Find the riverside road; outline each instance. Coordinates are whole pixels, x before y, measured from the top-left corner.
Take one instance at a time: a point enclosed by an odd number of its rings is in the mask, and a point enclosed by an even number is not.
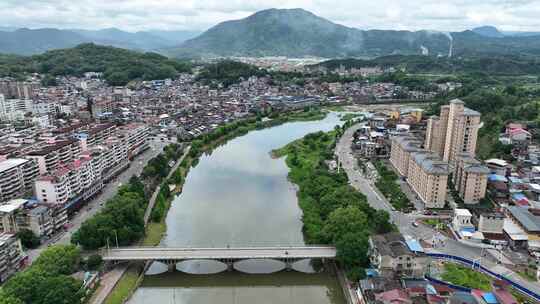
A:
[[[390,215],[391,220],[405,237],[410,237],[419,240],[423,240],[435,244],[433,248],[426,248],[426,251],[434,253],[442,253],[452,255],[459,256],[473,260],[477,260],[484,266],[495,272],[505,276],[510,279],[535,292],[540,293],[540,286],[529,282],[523,279],[518,275],[509,269],[501,265],[497,264],[497,260],[484,249],[466,244],[447,237],[428,226],[423,225],[413,226],[413,223],[419,218],[418,214],[406,214],[395,210],[374,185],[375,180],[368,180],[361,174],[356,160],[352,152],[352,141],[354,132],[360,128],[361,124],[356,124],[346,130],[337,145],[335,152],[342,167],[347,174],[351,185],[366,196],[369,204],[375,209],[387,211]]]

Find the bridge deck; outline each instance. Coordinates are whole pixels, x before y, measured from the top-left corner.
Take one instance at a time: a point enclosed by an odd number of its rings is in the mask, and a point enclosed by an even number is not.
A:
[[[180,260],[211,259],[215,260],[222,259],[230,259],[234,260],[249,259],[298,259],[321,258],[336,258],[336,251],[335,247],[326,247],[320,246],[318,247],[262,247],[240,248],[170,248],[150,247],[128,248],[111,249],[103,251],[103,260],[108,261],[159,260]]]

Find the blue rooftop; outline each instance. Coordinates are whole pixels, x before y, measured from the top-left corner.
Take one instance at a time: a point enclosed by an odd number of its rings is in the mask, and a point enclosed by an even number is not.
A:
[[[488,304],[497,304],[499,303],[494,294],[490,292],[487,292],[482,295],[483,300]]]
[[[507,182],[507,178],[504,176],[499,175],[495,174],[491,174],[488,176],[488,180],[491,182],[499,182],[497,181]]]
[[[424,252],[424,250],[423,248],[417,240],[411,239],[413,240],[406,240],[406,243],[409,249],[410,250],[414,252]]]

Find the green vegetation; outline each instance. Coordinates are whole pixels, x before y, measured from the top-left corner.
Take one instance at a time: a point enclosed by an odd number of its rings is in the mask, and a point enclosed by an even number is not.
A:
[[[418,55],[391,55],[376,58],[371,60],[351,59],[341,59],[331,60],[318,64],[332,70],[337,69],[343,66],[348,69],[352,68],[371,67],[378,66],[384,68],[394,67],[399,70],[404,70],[408,73],[412,73],[449,74],[453,75],[474,74],[503,76],[504,75],[519,76],[527,74],[534,75],[540,75],[540,62],[531,58],[515,56],[484,56],[454,57],[450,58],[446,57],[422,56]]]
[[[162,153],[150,161],[144,169],[141,178],[133,177],[129,180],[129,183],[119,188],[118,192],[114,197],[107,201],[105,207],[97,214],[83,223],[78,231],[73,234],[71,241],[74,244],[80,244],[86,249],[97,249],[107,245],[114,246],[117,239],[118,245],[123,246],[129,245],[143,237],[145,232],[144,219],[144,214],[148,204],[147,200],[154,188],[162,182],[170,169],[168,165],[170,161],[174,161],[179,158],[181,154],[181,150],[178,145],[173,144],[166,147]],[[158,201],[156,213],[164,214],[162,202]],[[169,195],[160,191],[160,200],[162,199],[164,194]],[[160,188],[168,190],[167,184]],[[154,218],[158,216],[153,214]]]
[[[19,78],[26,74],[38,72],[46,75],[43,85],[50,85],[55,84],[51,76],[81,76],[86,72],[103,72],[104,79],[111,85],[124,85],[134,79],[147,80],[171,78],[180,72],[190,72],[191,66],[185,62],[170,59],[155,53],[141,53],[118,48],[97,45],[89,43],[72,48],[49,51],[42,54],[28,57],[0,55],[0,76],[10,76]]]
[[[493,83],[484,77],[468,77],[462,79],[464,86],[460,89],[456,90],[448,96],[439,98],[438,102],[432,105],[431,109],[427,115],[438,113],[441,105],[448,103],[448,101],[454,98],[459,98],[463,100],[466,106],[481,113],[484,125],[479,132],[479,137],[477,145],[477,156],[481,159],[488,159],[494,157],[506,159],[511,159],[511,146],[501,144],[498,139],[500,133],[504,132],[504,126],[509,122],[513,121],[524,122],[530,130],[537,128],[540,124],[540,89],[536,88],[529,88],[525,86],[509,86]],[[533,131],[533,138],[538,138],[538,134]]]
[[[342,116],[341,115],[341,120],[344,121],[352,120],[357,118],[363,115],[359,114],[360,113],[347,113]]]
[[[128,298],[136,288],[137,286],[142,268],[139,264],[131,264],[110,294],[107,297],[104,302],[106,304],[123,304]]]
[[[273,152],[278,157],[287,156],[286,163],[292,169],[289,173],[289,179],[299,186],[298,199],[303,212],[304,231],[306,242],[312,244],[334,244],[338,250],[338,261],[347,269],[350,280],[356,280],[364,275],[362,269],[368,265],[367,251],[368,247],[368,236],[372,233],[385,233],[393,230],[393,226],[389,222],[389,214],[383,211],[377,211],[369,206],[364,195],[358,192],[348,184],[347,175],[329,172],[324,160],[332,159],[337,135],[343,130],[336,125],[336,131],[329,133],[319,132],[307,135],[302,139],[293,142],[284,147]]]
[[[378,171],[379,177],[375,184],[381,193],[388,199],[392,206],[398,210],[404,211],[413,208],[412,204],[405,194],[402,191],[398,182],[397,182],[399,178],[396,173],[386,167],[382,161],[378,161],[373,164]]]
[[[426,219],[421,221],[423,222],[423,223],[436,229],[443,229],[444,227],[444,222],[438,219]]]
[[[21,229],[17,234],[16,236],[20,239],[22,244],[25,248],[29,248],[32,249],[37,247],[40,245],[40,241],[39,237],[34,234],[34,232],[28,229]]]
[[[0,293],[0,303],[4,304],[30,303],[35,304],[66,304],[79,303],[84,294],[84,290],[80,289],[83,283],[69,276],[79,269],[80,251],[74,245],[64,246],[58,245],[50,247],[43,251],[38,259],[27,269],[18,273],[4,284]]]
[[[484,274],[463,266],[451,263],[444,263],[444,271],[441,277],[444,281],[457,285],[475,289],[480,289],[486,291],[491,291],[491,278]]]
[[[241,78],[245,80],[252,76],[259,76],[259,77],[267,75],[267,72],[263,69],[258,68],[252,65],[230,60],[225,60],[212,64],[206,65],[196,79],[207,84],[212,84],[221,83],[226,87],[239,82]]]

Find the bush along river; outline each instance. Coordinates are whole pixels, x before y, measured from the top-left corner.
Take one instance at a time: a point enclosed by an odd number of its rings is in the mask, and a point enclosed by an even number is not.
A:
[[[195,167],[190,169],[180,194],[175,197],[166,218],[167,230],[160,246],[169,247],[232,247],[305,245],[302,229],[302,212],[298,204],[295,185],[287,179],[289,171],[284,158],[273,158],[270,152],[312,132],[333,130],[336,125],[341,124],[339,114],[331,112],[323,119],[316,121],[291,122],[265,129],[252,131],[242,136],[235,138],[216,148],[212,152],[201,155]],[[176,272],[166,272],[166,266],[156,262],[149,268],[141,285],[128,302],[133,304],[152,303],[301,303],[342,304],[344,300],[338,281],[332,272],[315,266],[308,260],[294,263],[293,268],[299,271],[284,271],[282,262],[267,260],[247,260],[234,264],[237,271],[227,272],[224,264],[212,261],[193,261],[178,263]]]

